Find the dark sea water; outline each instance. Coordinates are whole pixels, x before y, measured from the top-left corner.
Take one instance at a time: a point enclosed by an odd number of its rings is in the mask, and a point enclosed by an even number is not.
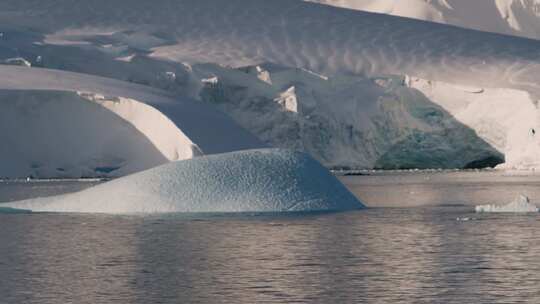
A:
[[[301,303],[540,303],[540,215],[473,214],[473,204],[505,201],[520,193],[528,194],[533,201],[540,200],[540,178],[536,176],[520,176],[489,173],[393,173],[356,177],[343,177],[343,181],[371,207],[365,210],[341,213],[284,215],[186,216],[178,215],[156,216],[118,216],[82,214],[0,214],[0,303]],[[81,183],[5,183],[0,183],[0,201],[77,190],[89,185]]]

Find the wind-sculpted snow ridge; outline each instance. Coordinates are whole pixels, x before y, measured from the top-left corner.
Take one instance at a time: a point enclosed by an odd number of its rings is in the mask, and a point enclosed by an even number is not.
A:
[[[528,91],[540,97],[540,41],[493,34],[387,15],[338,8],[301,1],[283,0],[228,0],[225,5],[222,0],[161,0],[153,2],[120,0],[113,3],[103,0],[89,1],[75,5],[69,0],[62,0],[51,3],[8,0],[0,2],[0,23],[13,27],[37,28],[42,32],[34,33],[37,38],[49,35],[61,35],[63,40],[86,44],[84,48],[120,45],[128,49],[118,58],[128,58],[143,46],[124,37],[128,32],[162,39],[162,43],[149,49],[152,57],[190,63],[211,62],[236,67],[271,62],[285,66],[303,68],[328,75],[353,73],[410,75],[427,79],[478,86],[515,88]],[[103,35],[86,37],[79,35],[82,30],[99,32]],[[45,49],[54,47],[44,41],[35,41]],[[120,38],[113,33],[125,33]]]
[[[421,0],[307,0],[307,1],[346,8],[393,15],[453,25],[478,30],[526,37],[534,39],[540,39],[540,0],[482,0],[478,1],[470,0],[435,0],[429,1]]]
[[[505,205],[480,205],[475,207],[475,211],[478,213],[539,213],[539,208],[534,204],[530,203],[529,198],[523,195],[521,195],[510,203]]]
[[[89,1],[75,5],[70,0],[60,0],[53,3],[8,0],[0,2],[0,22],[14,27],[23,26],[43,29],[41,35],[64,33],[69,41],[70,31],[100,29],[104,35],[87,37],[84,41],[90,47],[94,45],[107,45],[116,38],[107,34],[136,32],[163,39],[167,43],[151,48],[152,56],[182,62],[213,62],[237,67],[265,62],[271,62],[286,66],[303,68],[329,75],[337,73],[406,74],[428,79],[480,86],[517,88],[527,90],[539,97],[540,42],[519,38],[481,32],[398,17],[343,9],[301,1],[281,0],[232,0],[225,2],[218,0],[187,0],[183,1],[161,0],[152,2],[120,0],[113,3],[103,0]],[[138,45],[122,38],[120,44],[135,51]]]
[[[119,176],[150,168],[168,161],[187,159],[204,154],[210,154],[264,147],[258,140],[223,114],[187,97],[172,97],[168,92],[115,80],[74,73],[42,69],[31,69],[0,65],[0,87],[1,91],[0,132],[3,142],[0,148],[0,157],[11,160],[0,164],[0,177],[18,178],[29,176],[42,178],[69,177]]]
[[[0,207],[41,212],[111,213],[116,214],[188,212],[289,212],[336,211],[360,209],[364,207],[330,172],[306,154],[287,150],[271,149],[262,149],[207,156],[169,163],[155,168],[118,179],[72,194],[0,204]]]

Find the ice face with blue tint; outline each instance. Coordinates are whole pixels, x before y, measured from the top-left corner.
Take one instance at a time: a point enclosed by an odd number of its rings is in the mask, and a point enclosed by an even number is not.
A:
[[[304,153],[278,149],[263,149],[237,152],[201,157],[189,160],[173,162],[145,171],[124,177],[72,194],[21,201],[2,205],[6,207],[42,212],[114,213],[116,214],[145,213],[192,212],[288,212],[337,211],[359,209],[364,207],[331,173],[308,155]]]

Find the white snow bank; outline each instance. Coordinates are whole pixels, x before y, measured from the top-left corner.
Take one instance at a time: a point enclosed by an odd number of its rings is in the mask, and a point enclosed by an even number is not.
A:
[[[152,107],[131,99],[98,97],[92,94],[84,94],[85,99],[73,92],[47,91],[20,91],[0,90],[0,137],[2,141],[0,148],[0,158],[6,161],[0,162],[0,177],[16,178],[30,176],[42,178],[61,177],[72,177],[119,176],[150,168],[172,160],[187,159],[201,154],[200,150],[169,120],[163,114]]]
[[[206,154],[222,153],[241,150],[261,148],[266,147],[251,134],[239,126],[227,116],[207,105],[196,101],[187,96],[164,91],[159,89],[113,79],[57,70],[45,69],[31,69],[14,66],[0,66],[0,89],[11,90],[43,90],[79,92],[88,92],[105,96],[123,97],[135,100],[150,106],[160,112],[172,122],[195,144]]]
[[[169,163],[146,171],[114,180],[73,194],[1,204],[0,207],[46,212],[111,213],[117,214],[136,213],[201,212],[276,212],[333,211],[359,209],[364,207],[331,173],[306,154],[286,150],[268,149],[266,150],[254,150],[216,155]]]
[[[0,178],[22,178],[28,176],[44,178],[59,177],[70,178],[102,176],[119,176],[150,168],[169,161],[191,158],[203,154],[211,154],[265,147],[255,137],[237,125],[228,117],[209,106],[184,96],[173,97],[167,92],[161,90],[112,79],[46,69],[30,69],[12,66],[0,66],[0,134],[3,142],[0,148],[0,157],[12,160],[0,163]]]
[[[170,119],[154,108],[143,103],[134,100],[121,97],[115,98],[107,98],[98,94],[86,93],[78,92],[80,96],[98,104],[108,109],[131,124],[144,135],[145,135],[152,144],[170,161],[189,159],[203,154],[199,147],[190,140]]]
[[[479,213],[530,213],[539,212],[539,208],[535,205],[530,202],[528,196],[521,195],[510,203],[506,205],[480,205],[475,207],[475,211]]]

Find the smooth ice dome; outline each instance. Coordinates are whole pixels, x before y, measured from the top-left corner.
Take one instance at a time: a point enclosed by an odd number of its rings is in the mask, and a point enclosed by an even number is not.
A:
[[[126,214],[135,213],[200,212],[294,212],[317,211],[337,211],[359,209],[364,207],[330,172],[305,153],[276,149],[263,149],[221,154],[174,162],[90,188],[76,193],[47,198],[42,198],[3,204],[2,207],[30,210],[36,212],[65,212]]]
[[[505,205],[480,205],[475,208],[476,212],[481,213],[485,212],[496,213],[520,213],[539,212],[539,208],[535,205],[530,202],[528,196],[521,195],[510,203]]]

